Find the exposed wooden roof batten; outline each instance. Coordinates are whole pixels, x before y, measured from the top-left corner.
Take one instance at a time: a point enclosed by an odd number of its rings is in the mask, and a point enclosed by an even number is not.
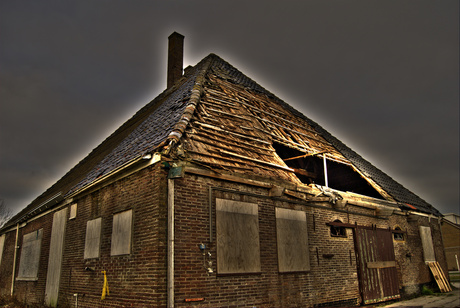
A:
[[[13,224],[24,215],[35,212],[43,201],[60,192],[65,197],[141,155],[155,151],[163,151],[174,156],[178,146],[182,146],[183,152],[182,159],[218,168],[230,174],[250,174],[270,178],[274,177],[294,183],[301,183],[293,168],[286,165],[290,160],[281,158],[274,147],[277,143],[298,152],[298,156],[313,157],[320,153],[332,162],[353,167],[361,177],[367,180],[386,200],[407,203],[419,211],[430,214],[441,215],[436,209],[374,166],[329,133],[322,127],[262,87],[215,54],[210,54],[193,67],[172,86],[144,107],[56,183],[11,220],[6,226]]]

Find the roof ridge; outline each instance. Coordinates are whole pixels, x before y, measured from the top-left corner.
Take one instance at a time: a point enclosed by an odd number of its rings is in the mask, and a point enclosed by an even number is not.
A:
[[[449,220],[444,217],[443,218],[443,222],[448,224],[458,229],[460,229],[460,224],[457,224]]]
[[[175,125],[170,133],[166,139],[167,144],[164,153],[167,154],[171,150],[172,146],[180,140],[186,128],[190,122],[192,118],[196,108],[204,91],[203,87],[205,80],[205,76],[216,56],[215,54],[210,54],[197,64],[197,68],[199,71],[195,79],[195,82],[191,91],[191,95],[180,119]]]

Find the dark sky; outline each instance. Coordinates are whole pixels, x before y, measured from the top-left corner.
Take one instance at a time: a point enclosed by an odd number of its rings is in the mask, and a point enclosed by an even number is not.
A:
[[[166,88],[167,37],[175,30],[185,36],[184,66],[195,64],[211,52],[217,54],[270,91],[321,125],[365,158],[444,213],[459,213],[459,9],[457,0],[430,1],[369,1],[115,1],[29,1],[1,0],[0,5],[0,197],[15,214],[54,183],[139,109]]]

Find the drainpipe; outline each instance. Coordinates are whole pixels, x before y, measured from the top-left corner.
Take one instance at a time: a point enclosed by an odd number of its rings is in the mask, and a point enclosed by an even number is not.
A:
[[[13,296],[14,291],[15,273],[16,264],[17,254],[17,250],[19,249],[18,245],[19,229],[19,223],[17,223],[16,232],[15,246],[14,253],[13,265],[12,274],[11,291],[10,295]]]
[[[174,308],[174,179],[168,179],[168,233],[168,247],[167,266],[168,264],[167,273],[167,308]]]

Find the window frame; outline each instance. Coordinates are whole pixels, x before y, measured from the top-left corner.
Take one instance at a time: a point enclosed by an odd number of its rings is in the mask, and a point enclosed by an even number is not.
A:
[[[1,234],[3,235],[0,235],[0,265],[1,267],[3,252],[4,248],[5,240],[6,235],[5,234]]]
[[[338,226],[331,224],[330,223],[329,233],[331,237],[336,238],[348,238],[346,227],[342,226]],[[342,224],[343,222],[338,219],[336,219],[332,222],[334,223],[338,223]],[[336,230],[337,231],[335,235],[332,230]]]
[[[428,226],[419,226],[419,231],[422,244],[424,260],[426,262],[432,262],[436,261],[436,255],[433,243],[432,236],[431,228]]]
[[[399,242],[404,242],[405,240],[404,231],[399,226],[395,226],[394,230],[392,231],[393,235],[393,240]]]
[[[299,210],[295,210],[275,207],[276,226],[277,240],[278,270],[281,273],[298,272],[306,272],[310,271],[310,257],[308,239],[308,230],[307,225],[306,212]]]
[[[43,228],[41,228],[23,235],[22,243],[21,248],[21,253],[19,261],[19,266],[17,274],[16,280],[35,281],[38,280],[38,276],[40,265],[41,248],[43,237]]]
[[[84,259],[92,259],[99,258],[100,256],[101,233],[102,223],[102,218],[100,217],[87,221],[85,238]],[[95,235],[96,236],[88,237],[91,235]]]
[[[76,218],[77,214],[77,203],[74,203],[70,205],[69,218],[69,220],[72,220]]]
[[[217,274],[240,274],[261,273],[259,225],[258,204],[253,203],[216,198],[216,216],[217,258]]]
[[[131,254],[132,250],[133,222],[133,209],[122,211],[114,214],[112,224],[111,249],[111,256],[126,255]],[[123,224],[126,223],[127,225]]]

